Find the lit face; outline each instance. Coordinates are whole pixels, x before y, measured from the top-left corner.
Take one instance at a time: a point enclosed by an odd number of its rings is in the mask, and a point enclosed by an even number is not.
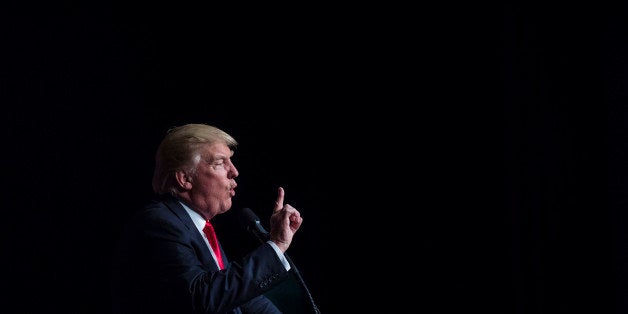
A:
[[[216,215],[226,212],[232,207],[232,198],[235,194],[235,189],[237,185],[235,178],[240,174],[231,160],[233,152],[225,143],[215,143],[201,149],[201,154],[198,158],[196,172],[192,177],[191,183],[191,187],[186,193],[192,206],[203,214],[205,218],[210,219]]]

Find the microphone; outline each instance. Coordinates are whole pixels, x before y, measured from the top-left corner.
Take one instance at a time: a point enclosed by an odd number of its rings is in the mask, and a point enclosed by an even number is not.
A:
[[[261,224],[259,217],[249,208],[242,208],[239,218],[240,223],[244,228],[255,236],[260,242],[264,243],[270,239],[270,234],[264,228]]]
[[[240,213],[239,218],[240,224],[251,233],[262,243],[266,243],[270,239],[270,235],[261,224],[259,217],[249,208],[243,208]],[[305,293],[312,308],[311,309],[314,314],[320,314],[320,311],[314,301],[312,296],[295,264],[292,261],[284,251],[284,256],[290,265],[293,272],[298,281],[304,290]]]

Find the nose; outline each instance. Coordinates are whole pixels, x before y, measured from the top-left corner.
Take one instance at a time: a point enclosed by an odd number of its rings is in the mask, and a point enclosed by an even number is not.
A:
[[[239,176],[239,172],[234,164],[230,161],[229,160],[230,164],[230,169],[229,174],[230,172],[230,178],[234,178]]]

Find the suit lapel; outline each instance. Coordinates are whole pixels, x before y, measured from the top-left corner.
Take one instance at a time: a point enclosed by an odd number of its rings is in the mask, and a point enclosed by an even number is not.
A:
[[[202,256],[198,257],[203,261],[211,261],[213,258],[202,236],[194,224],[192,220],[186,211],[176,198],[172,196],[168,196],[163,199],[164,204],[179,218],[188,230],[193,234],[193,238],[198,242],[198,244],[201,248]],[[219,240],[219,245],[223,259],[223,262],[226,268],[229,262]],[[213,267],[216,263],[211,263]]]

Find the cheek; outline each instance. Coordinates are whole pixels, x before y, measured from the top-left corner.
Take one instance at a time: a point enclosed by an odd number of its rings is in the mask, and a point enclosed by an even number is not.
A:
[[[224,190],[225,186],[229,187],[229,180],[222,176],[218,175],[208,175],[207,178],[205,185],[214,191],[219,191]]]
[[[230,189],[231,183],[226,174],[226,172],[217,171],[213,171],[207,170],[202,176],[202,180],[201,185],[205,188],[207,193],[218,193],[222,194],[224,190]]]

